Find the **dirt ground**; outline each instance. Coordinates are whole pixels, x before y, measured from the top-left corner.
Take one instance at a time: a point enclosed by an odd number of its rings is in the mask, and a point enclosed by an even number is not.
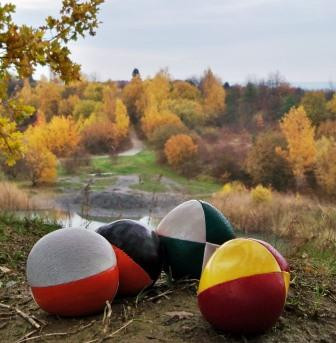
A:
[[[111,309],[107,306],[104,313],[84,318],[63,318],[49,315],[39,309],[30,296],[29,288],[25,280],[25,262],[28,254],[35,241],[43,235],[47,229],[27,223],[18,230],[9,224],[1,226],[0,245],[0,342],[79,342],[83,343],[106,342],[262,342],[336,342],[336,276],[328,271],[311,263],[309,257],[297,252],[287,257],[290,263],[292,280],[288,299],[283,314],[275,326],[264,334],[252,337],[234,336],[215,331],[202,317],[198,309],[196,295],[197,281],[185,280],[170,285],[163,276],[153,288],[137,298],[118,299],[113,302]]]

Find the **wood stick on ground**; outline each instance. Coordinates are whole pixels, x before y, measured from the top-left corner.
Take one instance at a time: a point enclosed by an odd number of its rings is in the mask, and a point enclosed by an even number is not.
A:
[[[168,294],[172,293],[174,291],[170,290],[168,290],[164,292],[152,297],[146,299],[146,301],[150,301],[158,299],[162,297],[164,297]]]
[[[22,339],[15,342],[16,343],[21,343],[35,340],[40,339],[56,336],[64,336],[76,334],[81,331],[93,325],[96,321],[97,320],[94,320],[92,321],[86,325],[82,326],[77,329],[73,331],[67,332],[62,332],[50,333],[42,335],[32,336],[34,337],[22,338]]]
[[[111,334],[103,338],[102,338],[101,342],[105,341],[106,340],[111,338],[121,331],[123,330],[131,324],[134,320],[135,319],[132,319],[129,321],[124,325],[117,330],[115,331]]]
[[[15,307],[6,304],[0,303],[0,307],[3,308],[9,309],[16,312],[19,315],[31,324],[34,328],[39,329],[41,328],[41,325],[30,316],[29,315],[25,313],[17,307],[13,308]]]
[[[15,311],[23,318],[28,321],[31,325],[37,329],[40,329],[41,327],[41,325],[35,320],[30,316],[18,308],[15,308]]]
[[[35,329],[35,330],[32,331],[26,334],[18,340],[17,339],[16,343],[19,342],[23,342],[28,338],[37,332],[39,331]]]
[[[100,343],[105,341],[111,338],[124,329],[130,325],[134,320],[135,319],[132,319],[129,321],[117,330],[112,333],[109,335],[102,338],[98,338],[85,342],[86,343],[95,343],[99,341]]]

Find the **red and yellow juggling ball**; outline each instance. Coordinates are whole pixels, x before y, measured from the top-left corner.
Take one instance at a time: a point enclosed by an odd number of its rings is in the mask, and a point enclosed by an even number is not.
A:
[[[268,243],[253,239],[237,238],[224,243],[211,257],[203,270],[198,291],[198,302],[200,310],[207,321],[216,328],[230,333],[260,333],[273,326],[283,311],[289,286],[289,268],[287,262],[277,250]]]
[[[67,316],[78,316],[92,314],[104,309],[107,300],[111,301],[115,296],[119,282],[119,273],[115,253],[106,239],[94,232],[84,229],[60,229],[46,235],[35,244],[28,257],[26,274],[35,302],[44,310],[52,314]]]

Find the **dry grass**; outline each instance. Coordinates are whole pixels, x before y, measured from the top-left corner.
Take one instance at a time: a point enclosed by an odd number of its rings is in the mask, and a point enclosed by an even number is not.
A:
[[[14,184],[3,180],[0,184],[0,210],[7,210],[11,211],[20,210],[31,210],[35,208],[35,204],[28,195],[27,193],[20,189]]]
[[[336,246],[336,207],[322,205],[318,202],[304,197],[292,195],[285,195],[273,192],[271,200],[262,202],[254,202],[253,198],[248,190],[238,192],[220,193],[215,194],[212,201],[229,219],[235,227],[247,233],[252,232],[273,232],[278,236],[290,238],[297,246],[312,241],[320,246]]]

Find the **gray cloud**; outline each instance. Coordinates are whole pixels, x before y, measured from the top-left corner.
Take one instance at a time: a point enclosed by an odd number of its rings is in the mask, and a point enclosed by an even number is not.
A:
[[[250,75],[265,77],[271,72],[279,70],[289,81],[336,81],[336,47],[334,43],[336,8],[335,0],[202,0],[107,0],[102,7],[100,17],[103,22],[95,37],[79,41],[71,45],[74,59],[82,64],[84,73],[97,73],[101,78],[128,79],[133,67],[138,67],[144,76],[152,75],[161,67],[168,67],[173,76],[180,78],[201,74],[204,69],[210,66],[223,80],[236,81],[244,81]],[[50,12],[54,13],[60,1],[28,0],[16,0],[18,11],[16,18],[21,22],[36,24]]]

